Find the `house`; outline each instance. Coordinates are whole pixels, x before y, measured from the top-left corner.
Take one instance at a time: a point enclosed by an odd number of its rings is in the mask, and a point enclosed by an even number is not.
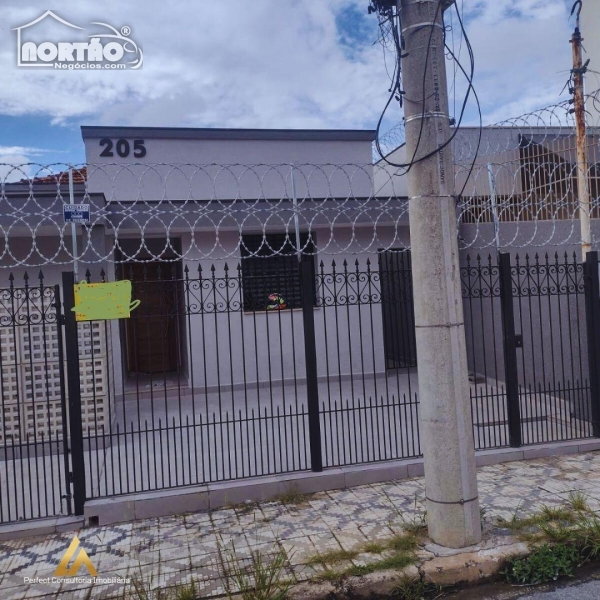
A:
[[[66,456],[65,424],[71,413],[64,345],[65,286],[61,275],[76,268],[78,279],[93,282],[129,280],[138,305],[127,319],[81,322],[77,325],[84,462],[87,499],[310,469],[317,437],[323,468],[420,456],[419,407],[406,182],[389,164],[372,162],[373,131],[257,130],[82,127],[87,164],[74,171],[73,202],[90,205],[90,223],[75,225],[63,222],[63,205],[71,200],[68,172],[43,170],[0,188],[0,227],[5,231],[0,261],[6,281],[0,284],[0,442],[9,453],[27,441],[43,460],[51,436],[56,474],[51,508],[39,509],[26,500],[15,501],[29,517],[54,514],[61,505],[60,448]],[[527,136],[508,127],[484,131],[484,149],[464,187],[463,201],[459,203],[463,294],[476,447],[502,447],[510,442],[499,274],[495,258],[466,258],[478,244],[494,255],[499,224],[500,250],[511,247],[510,228],[548,246],[554,231],[575,226],[570,212],[574,202],[572,151],[558,132],[550,139],[533,130]],[[583,280],[580,264],[533,264],[513,269],[514,339],[519,338],[517,401],[522,407],[524,444],[590,436],[589,396]],[[478,131],[466,129],[455,140],[457,180],[469,172]],[[18,486],[11,484],[10,497],[18,498]],[[403,146],[390,155],[402,161]]]
[[[46,287],[61,283],[61,271],[72,269],[73,253],[77,253],[78,278],[92,281],[130,279],[139,306],[128,320],[79,327],[88,362],[83,366],[84,427],[108,427],[116,418],[125,427],[132,419],[155,418],[154,401],[160,395],[166,421],[179,401],[193,408],[202,395],[206,416],[214,409],[236,411],[239,396],[261,411],[267,387],[270,405],[286,406],[286,388],[293,387],[294,402],[303,402],[296,389],[306,384],[298,248],[312,268],[319,381],[338,399],[380,397],[382,385],[391,390],[386,371],[391,366],[412,366],[416,363],[409,267],[396,252],[408,244],[406,203],[392,196],[373,198],[372,131],[183,129],[179,128],[82,127],[87,166],[75,172],[74,203],[90,204],[90,224],[78,226],[74,245],[71,226],[63,222],[62,204],[70,200],[66,172],[9,185],[2,220],[12,226],[3,261],[19,282],[32,265],[40,265]],[[60,367],[56,356],[49,367],[27,375],[47,395],[46,376],[51,372],[57,412]],[[412,389],[404,375],[392,385],[397,399]]]
[[[326,383],[328,399],[366,398],[374,396],[411,393],[413,384],[405,374],[390,387],[389,369],[411,369],[416,363],[409,252],[399,252],[410,246],[406,179],[384,161],[371,164],[373,131],[255,130],[108,127],[82,127],[87,166],[75,172],[74,202],[91,204],[91,224],[78,226],[75,246],[61,209],[69,197],[67,174],[36,174],[32,180],[7,186],[0,224],[8,232],[2,262],[11,267],[17,283],[31,266],[40,265],[47,286],[61,283],[60,272],[70,269],[76,251],[79,280],[87,273],[90,281],[130,279],[140,307],[125,322],[93,323],[79,331],[86,356],[84,422],[91,426],[105,425],[118,414],[125,425],[141,397],[161,392],[167,405],[172,397],[203,395],[208,415],[214,403],[234,409],[239,392],[259,399],[261,388],[295,386],[306,382],[298,248],[316,276],[314,296],[319,381]],[[495,253],[496,248],[518,254],[520,246],[534,246],[539,253],[577,250],[577,223],[574,219],[576,188],[573,139],[562,130],[540,129],[524,133],[511,128],[485,128],[476,161],[470,169],[479,134],[476,128],[463,128],[454,140],[457,187],[465,187],[459,208],[462,264],[475,248]],[[478,366],[480,345],[473,335],[469,347],[471,373],[485,372],[500,382],[504,375],[502,365]],[[22,377],[44,397],[46,369],[42,365]],[[59,411],[59,367],[54,356],[52,400]],[[391,162],[404,162],[404,145],[387,156]],[[597,198],[595,166],[589,184]],[[590,135],[590,152],[598,146],[596,136]],[[496,348],[496,338],[489,332],[490,351]],[[524,370],[536,380],[535,365]],[[116,404],[129,405],[129,410],[116,411]],[[7,329],[7,345],[16,344]]]

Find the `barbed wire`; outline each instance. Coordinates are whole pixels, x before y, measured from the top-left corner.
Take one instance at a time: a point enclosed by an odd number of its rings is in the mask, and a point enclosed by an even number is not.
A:
[[[65,164],[41,165],[31,163],[24,165],[0,165],[6,173],[0,185],[0,266],[66,264],[76,260],[85,262],[161,260],[167,261],[238,257],[246,235],[262,234],[264,243],[254,250],[245,247],[248,256],[266,256],[281,253],[310,253],[313,246],[317,252],[332,254],[373,252],[405,242],[398,239],[402,222],[407,222],[407,202],[394,187],[400,182],[385,171],[370,164],[281,164],[233,165],[211,164],[91,164],[74,166]],[[69,203],[68,169],[74,172],[73,203],[90,205],[90,222],[78,226],[77,251],[72,248],[71,226],[63,219],[63,205]],[[286,234],[279,247],[272,247],[270,233]],[[384,191],[376,197],[373,192],[376,187]],[[301,241],[308,231],[310,240]]]
[[[380,161],[374,164],[169,164],[165,163],[41,164],[0,164],[0,267],[36,267],[57,264],[158,260],[166,262],[240,257],[240,253],[263,257],[288,253],[358,254],[410,249],[407,182],[393,167]],[[461,249],[559,248],[576,249],[580,241],[575,128],[570,101],[566,101],[484,128],[479,151],[475,155],[478,127],[460,129],[453,143],[456,189],[465,189],[457,205]],[[587,137],[588,165],[586,181],[590,192],[593,246],[600,247],[600,90],[587,95],[588,132]],[[64,221],[63,206],[69,202],[68,170],[73,172],[74,186],[73,203],[90,205],[90,222],[76,226],[77,240],[74,246],[71,225]],[[401,123],[380,139],[393,151],[404,138]],[[251,246],[245,242],[248,235],[254,236]],[[262,243],[256,246],[256,235],[262,236]]]

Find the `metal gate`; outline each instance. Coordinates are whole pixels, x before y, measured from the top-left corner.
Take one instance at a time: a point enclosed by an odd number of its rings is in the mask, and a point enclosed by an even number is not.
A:
[[[597,252],[590,252],[584,264],[578,263],[576,257],[564,255],[523,257],[500,254],[497,263],[492,257],[469,259],[461,270],[471,388],[471,403],[475,442],[477,449],[537,444],[592,437],[597,426],[596,408],[599,400],[596,376],[600,354],[592,355],[597,338],[593,331],[600,312]]]
[[[26,272],[18,282],[11,273],[7,287],[0,289],[0,400],[2,409],[0,413],[0,523],[73,513],[70,487],[70,465],[68,449],[68,413],[66,391],[66,361],[59,285],[46,285],[42,272],[34,282]]]

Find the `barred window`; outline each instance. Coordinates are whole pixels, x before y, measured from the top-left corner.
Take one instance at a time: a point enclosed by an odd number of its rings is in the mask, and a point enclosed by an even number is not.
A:
[[[241,265],[244,311],[292,309],[301,307],[301,285],[299,267],[296,251],[285,234],[251,234],[242,236],[241,254],[242,258]],[[302,254],[302,261],[307,261],[312,265],[314,289],[314,234],[301,233],[299,241],[307,254]],[[313,288],[313,299],[316,294]]]

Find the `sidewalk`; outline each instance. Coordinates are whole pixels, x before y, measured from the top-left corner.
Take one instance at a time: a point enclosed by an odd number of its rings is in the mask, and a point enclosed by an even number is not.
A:
[[[422,477],[394,482],[361,486],[352,489],[285,498],[280,501],[246,505],[208,512],[190,514],[80,530],[76,535],[98,573],[98,578],[130,578],[147,586],[164,588],[195,578],[201,597],[223,594],[222,563],[219,559],[219,545],[227,551],[233,547],[242,561],[255,548],[270,556],[279,546],[288,554],[286,572],[294,581],[301,582],[316,577],[326,567],[306,564],[315,554],[353,549],[368,542],[383,541],[403,531],[406,523],[419,523],[423,516],[424,482]],[[583,454],[508,463],[479,468],[478,475],[481,507],[488,526],[498,517],[511,518],[517,509],[521,517],[536,510],[543,505],[557,505],[565,502],[571,490],[583,490],[595,511],[600,504],[600,451]],[[68,583],[63,580],[57,583],[25,583],[24,578],[52,578],[58,564],[73,538],[73,532],[0,543],[0,597],[4,600],[27,598],[125,598],[133,583]],[[419,549],[419,557],[425,560],[439,554],[439,547],[425,545]],[[355,564],[367,564],[372,558],[364,553],[352,559]],[[77,575],[83,579],[89,576],[83,565]],[[498,545],[498,537],[486,545]]]

